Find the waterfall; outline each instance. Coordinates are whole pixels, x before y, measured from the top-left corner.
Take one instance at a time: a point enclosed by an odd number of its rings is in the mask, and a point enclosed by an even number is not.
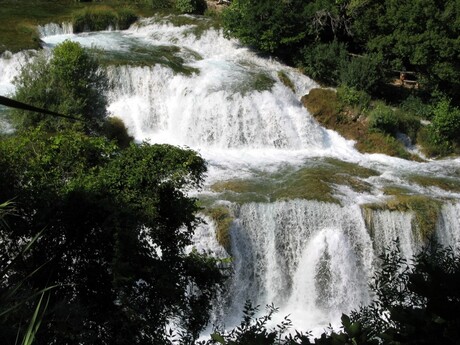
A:
[[[407,212],[384,210],[375,210],[371,211],[367,210],[368,219],[368,224],[370,232],[373,236],[374,246],[377,255],[384,254],[386,250],[396,250],[396,241],[397,239],[402,256],[407,259],[411,259],[417,252],[419,250],[423,243],[419,237],[414,233],[412,224],[413,216],[413,212]]]
[[[0,95],[8,96],[14,93],[15,89],[13,83],[14,78],[18,75],[22,67],[36,55],[36,50],[29,50],[16,53],[12,53],[7,51],[0,55]]]
[[[442,204],[435,234],[442,245],[460,245],[460,194],[411,180],[407,177],[419,174],[424,178],[448,178],[450,184],[460,180],[460,159],[418,163],[381,155],[361,154],[354,149],[353,144],[336,133],[321,127],[301,104],[300,98],[318,85],[298,71],[272,59],[262,58],[236,41],[224,38],[223,33],[209,25],[206,19],[187,16],[179,19],[188,23],[183,25],[174,24],[175,17],[145,19],[125,31],[73,34],[69,24],[49,24],[38,28],[42,39],[49,48],[67,39],[74,40],[89,48],[95,46],[107,69],[111,87],[107,94],[110,114],[121,118],[137,141],[148,140],[152,143],[166,143],[190,147],[198,151],[208,162],[208,175],[205,182],[205,190],[195,195],[210,204],[223,202],[230,207],[235,217],[230,229],[233,274],[226,293],[216,305],[214,322],[221,322],[231,327],[240,322],[243,305],[247,299],[260,306],[272,303],[280,308],[280,317],[290,314],[296,328],[300,330],[320,330],[340,319],[340,315],[369,302],[372,297],[367,285],[378,265],[377,257],[387,249],[393,249],[397,237],[403,257],[410,258],[424,245],[419,233],[414,232],[414,213],[362,206],[372,203],[381,204],[388,200],[387,189],[396,190],[406,197],[420,195],[432,197]],[[316,167],[322,163],[338,172],[324,177],[325,169],[295,176],[308,180],[315,178],[326,186],[337,203],[295,199],[287,194],[282,201],[267,197],[267,202],[255,202],[254,190],[243,190],[249,185],[264,191],[261,195],[270,195],[275,186],[294,183],[285,174],[304,168]],[[0,57],[0,94],[11,94],[14,90],[13,79],[19,72],[20,67],[33,56],[33,51],[15,54],[6,53]],[[229,256],[215,239],[216,222],[203,215],[205,222],[196,229],[194,240],[196,250],[224,257]],[[237,183],[239,187],[218,192],[211,187],[217,182]],[[349,179],[355,169],[360,171],[365,168],[376,171],[355,180]],[[293,85],[292,89],[281,82],[280,71],[288,76]],[[321,160],[334,158],[337,162],[332,165]],[[299,189],[315,188],[311,184],[299,185]],[[230,197],[238,194],[243,196],[235,203]],[[362,189],[353,190],[353,182]]]
[[[311,147],[325,148],[329,145],[327,132],[309,117],[297,99],[279,82],[274,85],[271,90],[253,91],[243,94],[237,89],[228,89],[226,85],[240,79],[244,82],[244,70],[236,72],[229,67],[224,69],[202,62],[198,62],[193,66],[200,67],[198,74],[192,77],[173,73],[171,69],[162,66],[146,67],[130,67],[124,66],[109,69],[110,78],[114,87],[110,93],[111,105],[109,109],[111,113],[122,118],[137,138],[150,137],[172,143],[195,147],[218,148],[281,148],[298,149]]]
[[[437,238],[440,244],[444,246],[449,246],[453,247],[455,254],[458,255],[460,254],[460,202],[446,202],[442,207],[441,211],[441,215],[438,222],[437,229]]]
[[[54,23],[50,23],[43,25],[39,25],[38,28],[39,34],[42,38],[51,36],[60,35],[68,35],[73,33],[73,28],[72,23],[68,22],[64,22],[60,24]]]
[[[231,299],[228,314],[235,316],[234,323],[240,318],[240,312],[245,301],[250,300],[255,304],[263,305],[273,303],[281,308],[282,313],[289,313],[295,317],[295,324],[303,330],[306,325],[320,327],[338,318],[341,314],[369,301],[367,283],[373,272],[373,255],[372,242],[358,206],[344,207],[334,204],[303,200],[292,200],[272,203],[251,203],[242,205],[231,232],[232,244],[235,272],[230,288]]]

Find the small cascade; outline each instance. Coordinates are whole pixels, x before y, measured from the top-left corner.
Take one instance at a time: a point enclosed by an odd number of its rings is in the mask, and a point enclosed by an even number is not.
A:
[[[441,209],[441,214],[437,226],[437,239],[441,245],[446,246],[451,246],[456,254],[456,256],[460,254],[460,202],[448,202],[443,205]]]
[[[229,67],[213,66],[213,62],[197,62],[194,66],[199,68],[199,73],[189,76],[174,73],[171,69],[158,65],[151,67],[133,67],[123,66],[109,69],[110,78],[114,87],[109,96],[111,103],[109,110],[113,115],[121,117],[137,138],[152,137],[156,141],[163,140],[169,143],[187,145],[192,147],[241,148],[276,148],[305,149],[309,147],[326,148],[330,145],[327,132],[311,119],[293,94],[289,95],[285,87],[277,83],[269,90],[241,92],[240,86],[244,88],[245,78],[249,78],[244,70],[236,71]],[[232,82],[235,86],[231,89]]]
[[[36,50],[29,50],[20,52],[14,54],[8,51],[7,51],[0,55],[0,95],[7,96],[13,94],[15,89],[13,82],[14,78],[18,75],[22,67],[36,55]]]
[[[397,245],[396,239],[398,240],[401,253],[404,258],[409,259],[413,257],[418,251],[423,244],[423,242],[417,234],[414,234],[413,227],[413,212],[407,212],[384,210],[373,210],[365,209],[366,221],[373,240],[376,255],[380,255],[384,253],[388,250],[395,250]]]
[[[253,304],[265,305],[271,303],[281,307],[281,311],[294,315],[296,321],[304,321],[308,320],[306,324],[319,326],[339,317],[341,312],[346,312],[369,300],[367,283],[373,272],[373,252],[371,239],[366,229],[358,206],[342,207],[338,205],[306,200],[293,200],[267,204],[263,203],[251,203],[242,205],[231,232],[235,274],[230,287],[231,301],[228,314],[235,316],[233,323],[239,319],[242,306],[246,300],[251,300]]]
[[[73,27],[72,23],[68,22],[64,22],[60,24],[54,23],[50,23],[43,25],[39,25],[38,28],[39,34],[42,38],[51,36],[62,35],[68,35],[73,34]]]

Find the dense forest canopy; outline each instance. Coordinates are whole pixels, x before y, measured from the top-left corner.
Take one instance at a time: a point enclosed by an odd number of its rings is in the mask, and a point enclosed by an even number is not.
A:
[[[460,2],[456,0],[406,0],[402,1],[360,0],[267,1],[235,0],[224,14],[224,26],[227,34],[233,36],[263,52],[270,53],[309,69],[312,62],[300,54],[304,50],[315,50],[317,46],[323,44],[334,45],[336,41],[342,43],[347,55],[338,55],[335,59],[352,60],[355,54],[374,61],[388,74],[395,70],[416,72],[421,81],[431,90],[437,89],[452,95],[458,95],[460,70]],[[332,84],[339,84],[341,79],[325,80]],[[321,80],[321,71],[317,75]]]

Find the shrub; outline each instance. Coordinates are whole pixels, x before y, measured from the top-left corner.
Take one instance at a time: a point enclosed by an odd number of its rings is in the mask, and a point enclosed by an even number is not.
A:
[[[444,98],[437,103],[434,108],[433,111],[432,129],[439,138],[441,140],[449,140],[453,141],[460,142],[460,109],[456,107],[452,107],[450,99]]]
[[[179,12],[187,14],[203,14],[207,7],[205,0],[176,0],[176,8]]]
[[[416,142],[417,133],[421,126],[420,119],[416,116],[409,112],[406,112],[400,109],[395,111],[395,115],[399,122],[399,131],[404,133],[408,135],[412,142]]]
[[[373,92],[382,78],[382,74],[379,67],[379,63],[376,59],[366,56],[361,57],[354,57],[346,64],[341,64],[340,77],[340,82],[350,87],[369,93]]]
[[[427,126],[420,129],[417,134],[417,142],[421,147],[423,153],[429,157],[442,156],[448,155],[448,154],[452,153],[453,149],[452,145],[448,141],[442,140],[436,134],[433,130],[431,126]]]
[[[348,61],[348,56],[345,44],[335,41],[329,43],[320,43],[313,46],[305,46],[301,51],[301,60],[298,64],[304,69],[304,73],[312,78],[330,86],[335,86],[339,84],[340,80],[340,71],[342,67]]]
[[[373,131],[378,131],[389,134],[395,135],[399,128],[399,122],[398,118],[393,110],[388,106],[380,102],[370,113],[369,120],[369,129]]]
[[[400,107],[403,111],[407,112],[412,113],[412,114],[424,119],[430,119],[432,116],[432,110],[430,106],[426,104],[418,97],[411,95],[405,99],[400,105]]]
[[[139,0],[139,2],[152,7],[154,9],[167,9],[172,8],[174,4],[173,5],[172,0]]]
[[[354,87],[350,87],[346,85],[341,85],[337,90],[337,96],[340,102],[348,106],[357,107],[362,110],[368,108],[369,104],[370,104],[371,98],[366,92],[357,90]]]
[[[118,20],[117,25],[118,29],[123,30],[128,29],[131,25],[132,24],[137,21],[139,17],[133,9],[126,7],[125,7],[118,10]]]
[[[47,131],[56,131],[71,127],[78,130],[83,130],[91,133],[100,132],[102,123],[105,118],[107,101],[104,94],[108,82],[106,76],[99,68],[98,62],[78,43],[66,41],[56,46],[49,61],[44,53],[40,55],[32,62],[24,67],[15,82],[17,87],[15,99],[34,106],[81,119],[83,121],[70,121],[66,119],[52,117],[25,111],[13,111],[13,121],[18,130],[43,125]]]
[[[356,147],[360,152],[367,153],[381,153],[386,155],[398,157],[402,158],[407,159],[411,158],[410,154],[406,151],[403,144],[399,141],[393,137],[387,134],[379,132],[371,132],[363,135],[357,142]]]

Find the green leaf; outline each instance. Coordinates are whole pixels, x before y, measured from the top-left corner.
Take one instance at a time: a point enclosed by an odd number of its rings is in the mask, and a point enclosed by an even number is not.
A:
[[[224,345],[226,344],[225,340],[219,333],[215,332],[216,333],[212,333],[211,336],[212,340],[216,341]]]

